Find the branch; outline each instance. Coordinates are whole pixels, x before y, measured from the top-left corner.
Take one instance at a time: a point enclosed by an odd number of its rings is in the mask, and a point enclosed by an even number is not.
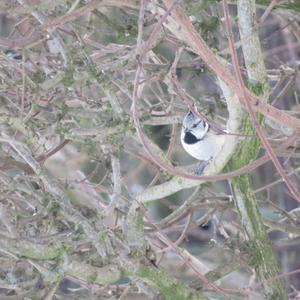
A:
[[[234,93],[239,97],[240,101],[244,101],[245,95],[246,94],[252,109],[262,114],[276,122],[278,122],[295,129],[296,131],[300,131],[300,120],[287,114],[263,101],[257,96],[252,93],[246,88],[245,91],[241,90],[239,85],[236,80],[236,79],[228,69],[218,58],[208,46],[203,39],[198,33],[187,16],[184,13],[181,7],[177,6],[172,12],[171,15],[176,23],[177,28],[181,31],[181,37],[203,60],[209,68],[215,72],[217,76],[227,84],[233,93]],[[163,2],[167,8],[171,7],[173,1],[169,0],[163,0]]]
[[[78,210],[74,208],[69,199],[62,188],[57,184],[55,179],[49,174],[47,174],[46,170],[43,170],[39,164],[32,156],[29,149],[24,144],[7,137],[0,136],[0,142],[9,144],[23,159],[32,169],[34,172],[40,179],[44,185],[46,190],[52,195],[59,205],[63,208],[60,212],[70,221],[76,224],[80,224],[82,227],[86,235],[90,240],[96,248],[98,253],[105,262],[107,258],[106,247],[110,247],[110,245],[105,245],[103,237],[101,243],[99,240],[99,232],[94,229],[90,223]],[[105,228],[101,233],[108,231]],[[109,244],[109,242],[106,238],[105,242]]]
[[[226,22],[225,22],[228,35],[228,40],[234,67],[236,78],[241,91],[243,95],[242,99],[244,99],[245,103],[255,130],[271,159],[280,175],[281,175],[292,194],[299,203],[300,201],[300,194],[294,183],[291,181],[280,164],[278,159],[275,154],[262,129],[254,112],[251,104],[251,100],[247,92],[242,76],[240,69],[238,60],[237,53],[234,46],[233,35],[229,15],[227,4],[227,0],[223,0],[224,6],[223,4]],[[264,74],[263,70],[262,61],[262,54],[259,58],[257,54],[254,59],[255,52],[253,52],[253,48],[246,47],[242,44],[243,52],[245,48],[245,60],[249,60],[247,63],[247,72],[249,66],[249,75],[253,75],[260,74],[260,77],[255,79],[256,82],[261,82],[260,80]],[[256,48],[256,52],[259,52],[260,47],[257,47],[259,43],[255,42],[252,37],[252,43]],[[253,18],[253,14],[251,14],[247,19]],[[252,19],[247,21],[252,24]],[[259,65],[259,60],[261,62]],[[244,5],[247,3],[246,1]],[[242,39],[244,38],[242,35]]]

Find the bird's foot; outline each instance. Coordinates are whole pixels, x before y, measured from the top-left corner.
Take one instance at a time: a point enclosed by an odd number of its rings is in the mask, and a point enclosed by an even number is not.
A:
[[[195,174],[198,175],[202,175],[205,168],[209,163],[211,161],[202,161],[200,162],[199,162],[195,170]]]

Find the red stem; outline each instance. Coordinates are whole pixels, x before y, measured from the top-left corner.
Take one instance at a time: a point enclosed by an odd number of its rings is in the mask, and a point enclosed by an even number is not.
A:
[[[232,28],[229,15],[228,6],[227,0],[223,0],[223,8],[227,33],[228,41],[234,68],[235,74],[236,79],[240,88],[242,92],[242,96],[244,96],[239,99],[244,99],[245,104],[251,118],[254,127],[261,141],[277,170],[282,177],[287,186],[294,197],[300,203],[300,194],[298,190],[292,181],[287,175],[280,163],[265,135],[259,123],[250,103],[249,94],[248,94],[241,74],[240,69],[237,53],[234,45],[233,34]]]

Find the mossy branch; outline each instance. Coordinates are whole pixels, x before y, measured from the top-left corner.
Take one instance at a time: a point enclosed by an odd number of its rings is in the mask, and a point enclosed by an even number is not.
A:
[[[235,202],[242,221],[242,225],[247,233],[249,246],[248,251],[252,258],[250,262],[255,269],[260,279],[264,282],[265,295],[266,299],[288,299],[286,291],[281,280],[277,279],[268,284],[266,280],[274,277],[278,274],[279,268],[275,257],[273,253],[271,243],[268,237],[258,205],[254,195],[250,175],[244,174],[232,180],[233,187],[236,192]],[[266,73],[258,35],[257,31],[254,30],[256,14],[255,1],[243,0],[238,0],[238,12],[239,28],[243,52],[249,80],[253,91],[262,98],[267,99],[269,92]],[[231,161],[230,160],[229,166],[234,169],[246,165],[256,158],[260,149],[260,139],[257,137],[243,141],[240,145]],[[246,135],[256,135],[249,116],[244,119],[243,132]],[[264,117],[258,114],[257,119],[262,127],[264,123]]]

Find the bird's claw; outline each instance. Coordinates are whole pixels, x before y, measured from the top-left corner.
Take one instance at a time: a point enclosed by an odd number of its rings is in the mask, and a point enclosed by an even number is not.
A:
[[[209,163],[211,161],[202,161],[199,163],[198,164],[195,170],[195,174],[198,175],[202,175],[205,168]]]

